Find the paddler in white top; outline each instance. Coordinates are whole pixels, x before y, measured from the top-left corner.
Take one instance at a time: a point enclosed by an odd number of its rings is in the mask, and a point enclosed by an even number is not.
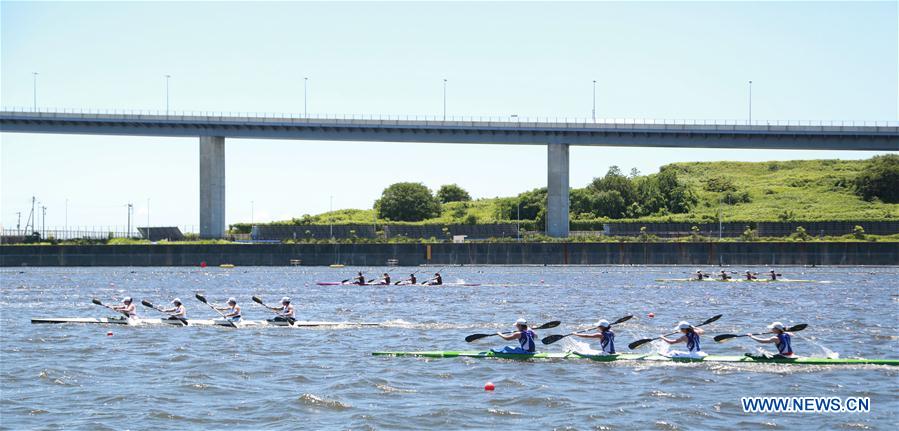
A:
[[[536,353],[536,345],[535,343],[536,333],[528,327],[527,320],[520,318],[514,323],[517,331],[509,335],[498,332],[497,335],[507,341],[518,340],[520,345],[516,347],[507,346],[500,350],[493,349],[493,352],[498,353],[531,354]]]
[[[585,338],[599,338],[603,356],[606,355],[616,354],[614,343],[615,334],[611,329],[611,325],[609,321],[602,319],[595,324],[599,329],[599,331],[594,333],[573,333],[574,336]]]
[[[794,358],[795,356],[791,347],[791,340],[792,334],[786,331],[786,327],[780,322],[775,321],[770,325],[768,327],[775,336],[763,338],[754,336],[753,334],[746,334],[752,339],[760,343],[775,343],[779,353],[774,356],[779,357]]]
[[[700,342],[700,335],[704,333],[703,329],[699,328],[694,328],[688,321],[681,321],[676,328],[683,334],[679,338],[672,340],[662,335],[661,339],[670,345],[681,343],[686,343],[688,352],[674,351],[669,352],[667,356],[676,357],[703,357],[707,355],[706,353],[701,351]]]
[[[218,310],[224,312],[224,317],[232,322],[239,322],[241,319],[241,308],[234,297],[228,299],[226,307],[213,307]]]
[[[271,307],[269,308],[275,311],[279,314],[270,320],[274,321],[280,321],[282,322],[287,321],[291,321],[295,319],[295,309],[291,302],[291,298],[285,296],[280,300],[281,307]]]
[[[167,319],[172,320],[178,320],[187,318],[186,313],[186,309],[179,298],[175,298],[172,302],[174,306],[171,308],[163,309],[160,311],[168,313],[172,315]]]
[[[132,319],[137,318],[136,307],[131,297],[127,297],[122,300],[122,305],[113,306],[112,309],[119,312],[123,313],[128,319]]]

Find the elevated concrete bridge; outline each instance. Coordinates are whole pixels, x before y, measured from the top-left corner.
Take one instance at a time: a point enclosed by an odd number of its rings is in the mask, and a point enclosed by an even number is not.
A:
[[[696,121],[656,122],[648,121],[580,122],[460,120],[386,118],[381,119],[329,118],[308,118],[288,116],[234,116],[223,114],[198,115],[142,113],[30,112],[0,110],[0,132],[180,137],[200,137],[200,235],[207,238],[222,237],[225,231],[225,138],[481,144],[546,145],[548,154],[548,170],[547,235],[565,237],[569,232],[569,149],[570,145],[591,146],[710,148],[733,149],[899,151],[899,122],[804,122],[755,122],[751,125],[734,122]]]

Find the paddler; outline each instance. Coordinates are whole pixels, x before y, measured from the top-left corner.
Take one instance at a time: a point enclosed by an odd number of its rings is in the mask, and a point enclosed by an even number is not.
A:
[[[777,281],[778,273],[777,275],[776,271],[772,269],[769,273],[771,282],[772,281]]]
[[[536,352],[536,345],[535,343],[536,333],[528,327],[527,321],[522,318],[518,318],[515,323],[516,331],[509,335],[498,332],[497,335],[507,341],[518,340],[520,345],[516,347],[507,346],[500,350],[493,349],[493,352],[498,353],[527,354],[531,354]]]
[[[696,278],[694,278],[698,281],[702,281],[706,278],[709,277],[700,270],[697,270],[695,274]]]
[[[112,309],[119,312],[123,313],[128,319],[132,319],[137,317],[136,311],[136,307],[131,297],[127,297],[122,300],[122,305],[113,306]]]
[[[362,271],[358,272],[356,277],[353,280],[352,284],[359,285],[365,285],[366,283],[365,277],[363,276]]]
[[[437,285],[441,285],[443,284],[441,275],[439,272],[435,273],[433,278],[421,284],[431,286]]]
[[[745,273],[745,279],[748,281],[758,280],[758,277],[750,271],[748,269]]]
[[[609,355],[616,354],[614,343],[615,334],[611,329],[611,323],[607,320],[603,319],[595,323],[599,330],[600,331],[593,333],[573,333],[574,336],[585,338],[599,338],[603,356],[604,355]]]
[[[791,340],[792,334],[786,331],[786,327],[780,322],[776,321],[767,326],[775,336],[763,338],[754,336],[753,334],[747,334],[748,337],[760,343],[774,343],[779,353],[773,356],[780,357],[791,358],[795,357],[791,347]]]
[[[168,320],[179,320],[187,318],[186,313],[186,309],[185,307],[179,298],[175,298],[172,302],[173,307],[165,309],[159,310],[165,313],[170,313]]]
[[[223,312],[225,318],[230,321],[236,323],[241,321],[241,308],[234,297],[228,299],[226,307],[213,307],[216,309]]]
[[[723,281],[727,281],[731,279],[731,277],[729,276],[725,270],[721,270],[719,274],[720,280]]]
[[[703,329],[699,328],[694,328],[688,321],[680,321],[676,328],[683,334],[678,338],[673,340],[668,338],[665,336],[659,337],[664,341],[670,345],[681,343],[686,343],[688,351],[686,352],[675,351],[669,352],[669,356],[673,356],[702,357],[707,355],[706,353],[701,351],[700,342],[700,335],[704,333]]]
[[[404,285],[408,284],[415,285],[417,284],[417,280],[414,273],[410,274],[408,279],[402,280],[397,282],[397,285]]]
[[[391,281],[390,277],[388,273],[384,273],[381,278],[375,282],[370,283],[370,284],[375,285],[390,285],[390,281]]]
[[[285,322],[289,322],[295,319],[295,308],[291,303],[291,299],[285,296],[280,300],[281,307],[268,307],[272,310],[279,313],[274,317],[269,321]]]

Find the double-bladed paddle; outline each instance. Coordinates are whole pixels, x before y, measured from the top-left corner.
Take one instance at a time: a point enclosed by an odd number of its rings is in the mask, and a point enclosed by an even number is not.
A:
[[[224,320],[228,322],[230,326],[236,329],[237,325],[227,317],[220,311],[207,301],[207,300],[201,293],[196,293],[195,296],[197,299],[207,305],[220,315]]]
[[[678,334],[680,332],[673,332],[675,333],[666,334],[662,336],[648,339],[643,339],[635,341],[629,344],[628,348],[632,350],[645,344],[662,338],[667,336],[674,335]],[[699,324],[693,327],[698,327],[706,325],[714,322],[721,318],[723,315],[719,314],[710,318]]]
[[[556,334],[545,337],[540,341],[545,345],[552,344],[566,337],[586,331],[593,330],[599,328],[599,326],[595,326],[593,327],[574,332],[566,334]],[[610,326],[622,323],[634,317],[632,315],[628,315],[610,323]]]
[[[93,297],[92,302],[93,304],[105,307],[118,313],[122,314],[126,317],[130,318],[131,316],[128,315],[128,313],[122,310],[117,310],[111,306],[107,305],[103,303],[98,299]]]
[[[744,337],[749,336],[746,334],[739,335],[737,334],[720,334],[713,338],[715,342],[722,342],[733,338]],[[784,332],[795,332],[804,330],[808,325],[806,324],[799,324],[794,326],[786,328]],[[769,334],[770,332],[764,333],[755,333],[750,335],[756,336]]]
[[[551,321],[539,326],[531,328],[529,329],[537,330],[554,328],[560,325],[561,321]],[[465,337],[465,342],[471,342],[483,338],[499,334],[493,333],[491,334],[473,334]],[[510,332],[508,334],[512,334],[515,332]]]
[[[153,304],[146,300],[142,300],[141,303],[144,306],[155,310],[168,315],[172,318],[179,320],[183,326],[188,326],[188,322],[185,318],[173,315],[157,307]]]
[[[256,296],[252,296],[252,300],[257,303],[261,305],[280,316],[285,318],[289,325],[292,326],[296,321],[294,317],[283,316],[278,312],[274,310],[277,307],[272,307],[264,303],[260,298]]]

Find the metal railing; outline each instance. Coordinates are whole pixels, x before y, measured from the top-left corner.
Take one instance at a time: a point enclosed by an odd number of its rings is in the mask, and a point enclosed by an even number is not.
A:
[[[38,107],[2,107],[3,113],[13,113],[32,114],[39,116],[59,116],[59,114],[121,116],[150,116],[170,119],[205,118],[211,120],[231,120],[235,119],[250,120],[270,119],[285,121],[304,122],[328,120],[335,121],[374,121],[389,122],[408,121],[444,124],[459,123],[501,123],[506,126],[531,127],[537,124],[549,124],[582,127],[595,127],[625,125],[734,126],[792,126],[833,127],[899,127],[899,121],[883,120],[759,120],[731,119],[665,119],[643,118],[599,118],[595,119],[582,117],[554,116],[482,115],[433,115],[411,114],[377,114],[355,113],[346,114],[318,113],[305,115],[300,113],[232,111],[196,111],[72,108],[62,107]]]
[[[129,233],[126,226],[109,226],[65,227],[49,227],[45,228],[38,226],[37,228],[26,230],[22,228],[6,227],[0,227],[0,236],[26,236],[30,235],[34,232],[38,233],[42,239],[70,240],[75,239],[89,239],[98,240],[120,238],[135,238],[139,239],[143,238],[142,234],[138,231],[138,227],[142,228],[144,226],[133,226]],[[190,234],[198,232],[195,225],[188,226],[178,226],[181,230],[183,234]]]

